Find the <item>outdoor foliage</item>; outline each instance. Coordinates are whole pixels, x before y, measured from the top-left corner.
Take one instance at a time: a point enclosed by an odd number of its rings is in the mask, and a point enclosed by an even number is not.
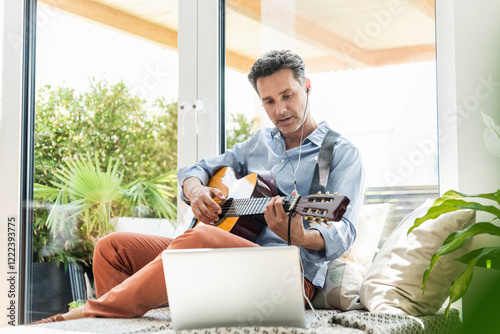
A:
[[[408,232],[409,233],[427,220],[436,218],[443,214],[463,209],[469,209],[477,212],[482,211],[491,214],[493,217],[490,222],[480,222],[472,225],[461,231],[454,232],[447,237],[438,251],[432,256],[430,264],[424,274],[422,290],[425,291],[426,283],[430,273],[441,256],[451,253],[465,245],[467,241],[479,234],[487,234],[500,237],[500,227],[496,226],[492,222],[500,219],[500,189],[493,193],[469,195],[452,190],[449,191],[435,201],[424,217],[416,219],[414,225]],[[475,267],[482,267],[491,269],[500,270],[500,246],[495,247],[486,247],[475,249],[455,260],[465,263],[467,266],[464,272],[456,278],[449,290],[449,303],[446,309],[446,317],[448,314],[451,304],[462,298],[470,285]],[[463,200],[466,198],[479,198],[489,201],[491,205],[484,205],[480,203],[468,200]]]
[[[44,199],[50,206],[48,217],[43,223],[49,231],[49,243],[45,244],[40,250],[43,255],[60,261],[67,265],[68,261],[77,261],[91,263],[93,251],[95,244],[100,237],[113,231],[113,227],[110,223],[110,217],[115,216],[130,215],[130,208],[153,208],[158,216],[172,220],[176,217],[176,209],[171,200],[176,196],[176,176],[174,172],[149,180],[140,180],[125,184],[119,172],[120,162],[110,159],[107,168],[102,171],[98,164],[97,157],[92,158],[88,155],[84,157],[79,157],[65,161],[65,167],[56,171],[52,187],[35,183],[34,199]]]
[[[92,157],[97,157],[101,167],[106,167],[110,157],[121,162],[120,170],[126,183],[136,179],[140,176],[155,177],[177,168],[177,103],[168,103],[162,97],[150,105],[145,101],[132,94],[127,86],[122,82],[112,85],[104,81],[91,81],[89,89],[80,93],[71,88],[44,86],[38,92],[36,101],[35,182],[47,185],[53,178],[53,173],[64,161],[78,154],[88,154]]]
[[[167,216],[161,213],[163,202],[150,199],[158,197],[157,184],[168,182],[174,197],[161,192],[169,202],[169,218],[175,220],[176,197],[175,192],[175,174],[177,166],[177,103],[170,103],[162,98],[150,103],[135,96],[123,82],[111,85],[106,82],[91,80],[89,89],[78,93],[73,88],[44,86],[37,91],[35,131],[35,179],[37,196],[40,200],[35,207],[34,228],[34,259],[38,261],[52,260],[65,262],[67,258],[75,257],[80,260],[88,260],[97,236],[109,232],[108,227],[91,236],[86,231],[88,238],[84,238],[84,232],[75,230],[75,226],[82,228],[83,221],[75,216],[79,203],[73,203],[79,197],[73,192],[75,185],[70,186],[61,179],[64,168],[75,171],[78,165],[71,166],[67,163],[81,163],[73,159],[87,155],[89,161],[95,162],[94,170],[88,166],[87,173],[106,170],[113,164],[111,179],[119,176],[120,182],[116,181],[114,194],[127,197],[128,201],[112,201],[114,206],[108,208],[109,214],[126,214],[130,216],[155,217]],[[54,214],[50,211],[53,203],[66,203],[66,225],[52,226]],[[94,208],[101,216],[105,214],[105,205]],[[81,165],[80,173],[85,173]],[[73,209],[73,217],[68,213]],[[93,225],[98,216],[94,216]],[[58,195],[54,197],[56,189]]]
[[[110,84],[106,81],[91,80],[89,88],[80,93],[69,87],[42,86],[37,92],[35,130],[35,195],[37,199],[34,218],[34,261],[60,261],[65,263],[69,260],[90,261],[94,244],[98,237],[109,232],[110,228],[107,224],[109,217],[121,215],[137,217],[167,217],[175,221],[176,210],[177,126],[177,103],[160,98],[150,103],[134,95],[124,82]],[[251,136],[253,123],[240,114],[231,114],[227,134],[228,149]],[[103,190],[101,186],[110,187]]]
[[[231,113],[229,121],[226,141],[226,145],[227,149],[233,148],[235,144],[243,141],[251,137],[253,130],[254,122],[247,120],[244,114],[235,114]]]

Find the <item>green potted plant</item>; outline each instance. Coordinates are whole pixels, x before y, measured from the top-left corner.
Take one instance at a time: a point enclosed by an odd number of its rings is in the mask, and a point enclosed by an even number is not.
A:
[[[56,181],[52,181],[53,186],[35,184],[34,195],[35,199],[42,199],[51,204],[50,212],[45,223],[52,235],[52,243],[48,245],[45,253],[56,257],[67,266],[68,261],[77,261],[85,263],[91,263],[94,246],[98,239],[114,230],[113,226],[110,222],[110,217],[131,214],[133,210],[144,211],[154,211],[159,218],[166,218],[173,222],[176,216],[176,208],[171,199],[176,196],[176,176],[174,171],[148,180],[141,178],[127,184],[123,184],[123,179],[118,170],[120,165],[118,161],[109,160],[106,170],[102,171],[96,158],[93,159],[88,155],[65,161],[66,166],[58,170],[55,174]]]
[[[500,237],[500,228],[492,223],[500,218],[500,189],[495,192],[482,194],[470,195],[451,190],[436,200],[423,217],[416,219],[413,226],[408,233],[429,219],[434,219],[445,213],[463,209],[468,209],[478,212],[485,212],[492,216],[491,220],[487,222],[478,222],[468,227],[461,231],[454,232],[447,237],[438,251],[432,255],[429,267],[424,271],[422,290],[425,292],[426,283],[430,273],[440,257],[447,254],[451,253],[465,245],[467,241],[477,235],[483,234],[487,234]],[[446,315],[447,317],[451,304],[459,300],[463,297],[469,286],[472,279],[475,266],[496,270],[500,270],[500,246],[475,248],[474,249],[456,260],[468,265],[463,273],[456,278],[449,289],[449,302],[446,309]],[[481,203],[477,201],[467,200],[469,198],[481,199]],[[486,201],[488,204],[481,204]]]
[[[92,159],[89,154],[65,161],[65,167],[56,170],[51,186],[35,184],[34,196],[39,206],[43,203],[47,208],[45,215],[39,214],[35,221],[35,230],[45,235],[33,240],[44,240],[43,244],[33,245],[40,248],[37,253],[43,257],[44,262],[49,261],[53,263],[34,263],[34,282],[45,287],[38,287],[32,291],[34,301],[44,304],[56,297],[58,301],[50,304],[63,305],[72,301],[86,300],[87,285],[83,277],[86,273],[91,277],[91,266],[94,247],[98,239],[114,230],[111,220],[112,216],[132,215],[134,211],[149,213],[162,218],[173,224],[176,218],[176,208],[172,199],[176,197],[176,175],[175,171],[149,179],[141,178],[125,184],[120,169],[120,162],[110,158],[106,169],[102,170],[96,157]],[[69,271],[70,282],[66,283],[68,275],[54,267],[54,262],[64,264],[64,271]],[[62,290],[60,296],[46,296],[45,290],[56,291]],[[53,311],[61,312],[64,308]]]

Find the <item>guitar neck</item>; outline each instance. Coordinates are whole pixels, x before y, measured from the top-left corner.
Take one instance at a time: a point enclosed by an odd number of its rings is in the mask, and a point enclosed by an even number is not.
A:
[[[265,208],[272,198],[273,197],[264,197],[262,198],[254,198],[234,199],[230,199],[225,202],[221,207],[222,211],[222,216],[227,217],[237,217],[246,216],[263,215]],[[300,196],[287,196],[282,198],[284,200],[283,204],[285,212],[289,212],[293,211]]]

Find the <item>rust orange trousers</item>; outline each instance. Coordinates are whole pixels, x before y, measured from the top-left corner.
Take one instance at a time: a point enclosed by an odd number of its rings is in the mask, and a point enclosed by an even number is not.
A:
[[[99,240],[96,246],[94,254],[93,266],[97,300],[88,300],[82,309],[86,316],[109,317],[124,317],[129,318],[143,315],[149,310],[168,303],[167,288],[165,284],[161,252],[166,249],[215,248],[258,247],[258,245],[235,235],[212,226],[204,225],[188,231],[175,239],[163,237],[123,232],[115,232]],[[304,285],[306,296],[311,299],[315,291],[314,285],[308,280],[304,278]]]

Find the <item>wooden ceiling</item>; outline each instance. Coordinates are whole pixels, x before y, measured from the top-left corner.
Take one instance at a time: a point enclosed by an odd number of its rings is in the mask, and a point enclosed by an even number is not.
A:
[[[277,48],[288,48],[299,54],[304,59],[308,72],[322,72],[435,60],[434,0],[230,0],[226,0],[226,63],[229,68],[246,73],[257,58],[268,49]],[[101,25],[141,38],[169,49],[177,50],[178,4],[178,0],[38,0],[38,2]]]

